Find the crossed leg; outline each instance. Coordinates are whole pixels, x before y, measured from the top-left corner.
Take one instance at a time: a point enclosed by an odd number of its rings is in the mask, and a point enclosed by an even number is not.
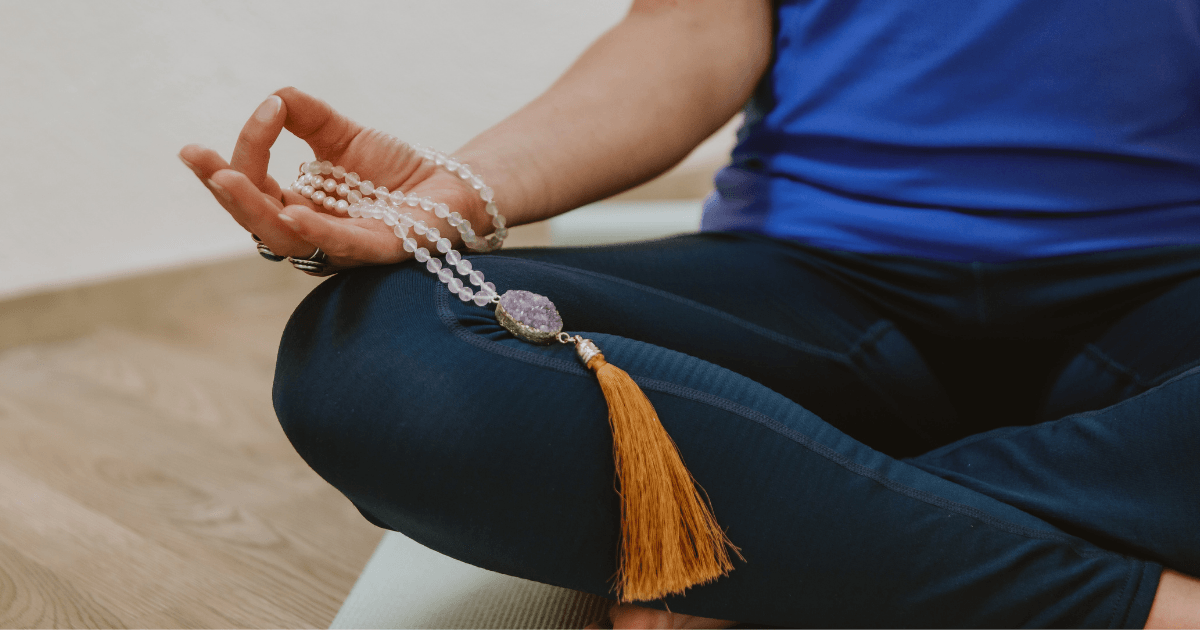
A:
[[[521,287],[553,296],[570,328],[587,330],[614,363],[628,370],[651,398],[693,472],[711,496],[718,517],[748,560],[728,577],[657,605],[697,615],[779,625],[1059,625],[1104,626],[1139,625],[1146,619],[1161,571],[1158,562],[1136,554],[1115,552],[1076,532],[1104,536],[1104,525],[1057,520],[1014,507],[952,476],[961,472],[947,462],[970,443],[904,462],[864,444],[893,432],[905,434],[915,450],[941,423],[899,422],[902,428],[851,423],[842,431],[785,395],[737,372],[757,362],[795,378],[805,375],[810,355],[860,380],[835,392],[850,405],[900,406],[928,400],[937,412],[936,387],[896,379],[894,367],[872,381],[878,362],[915,359],[900,373],[911,380],[924,367],[880,319],[853,334],[831,335],[832,325],[819,326],[817,343],[790,334],[810,321],[782,309],[755,318],[625,279],[539,260],[488,257],[488,270],[502,288]],[[617,509],[603,398],[567,347],[531,347],[508,337],[487,312],[451,300],[438,283],[411,266],[348,273],[324,284],[296,311],[282,344],[274,398],[284,428],[303,457],[373,520],[451,556],[501,572],[601,594],[607,593],[616,558]],[[1196,445],[1186,404],[1171,404],[1159,440]],[[1072,475],[1108,465],[1080,446]],[[1192,374],[1161,387],[1172,396],[1195,395]],[[1049,440],[1055,448],[1092,437],[1083,431]],[[972,443],[998,449],[999,435]],[[651,333],[668,347],[636,340]]]

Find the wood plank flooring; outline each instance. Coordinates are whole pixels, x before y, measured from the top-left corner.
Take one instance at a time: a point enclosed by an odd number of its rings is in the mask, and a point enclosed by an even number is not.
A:
[[[289,312],[313,284],[289,268],[286,282],[259,282],[234,295],[188,287],[188,295],[156,294],[158,316],[134,318],[127,326],[114,317],[75,339],[15,346],[0,352],[0,627],[327,627],[381,536],[338,492],[327,485],[297,456],[279,428],[269,401],[276,343]],[[258,274],[262,260],[226,263],[220,277],[242,265]]]

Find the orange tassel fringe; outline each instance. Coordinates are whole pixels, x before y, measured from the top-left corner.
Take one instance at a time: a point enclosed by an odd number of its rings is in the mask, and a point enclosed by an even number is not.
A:
[[[650,401],[626,372],[608,363],[592,341],[576,337],[576,349],[590,370],[595,372],[609,407],[609,418],[614,440],[614,456],[622,504],[622,533],[621,556],[615,588],[619,602],[648,601],[682,593],[689,587],[707,583],[726,575],[734,568],[729,553],[730,549],[741,558],[738,551],[717,523],[708,501],[685,466],[675,444],[662,425]]]

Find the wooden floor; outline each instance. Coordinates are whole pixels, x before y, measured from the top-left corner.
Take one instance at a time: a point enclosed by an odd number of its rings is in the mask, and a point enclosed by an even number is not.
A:
[[[274,269],[304,281],[261,282],[237,294],[191,290],[187,297],[156,291],[158,316],[87,323],[83,337],[0,349],[0,627],[327,627],[381,536],[344,498],[313,473],[294,452],[278,426],[269,399],[276,344],[289,312],[313,283],[285,265]],[[236,269],[263,269],[264,261],[248,259],[227,265],[216,275],[232,279]]]

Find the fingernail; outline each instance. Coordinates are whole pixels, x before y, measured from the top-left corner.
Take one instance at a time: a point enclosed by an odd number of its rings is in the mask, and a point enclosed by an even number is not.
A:
[[[232,198],[228,191],[210,179],[209,179],[204,182],[208,187],[224,201],[231,202]]]
[[[264,123],[269,122],[276,116],[279,111],[282,104],[281,98],[276,95],[271,95],[257,108],[253,116],[257,120]]]
[[[186,166],[192,171],[196,171],[196,167],[191,163],[185,159],[184,159],[182,155],[177,155],[181,161]]]
[[[286,214],[280,213],[278,215],[279,219],[286,223],[291,224],[295,224],[296,220]]]

